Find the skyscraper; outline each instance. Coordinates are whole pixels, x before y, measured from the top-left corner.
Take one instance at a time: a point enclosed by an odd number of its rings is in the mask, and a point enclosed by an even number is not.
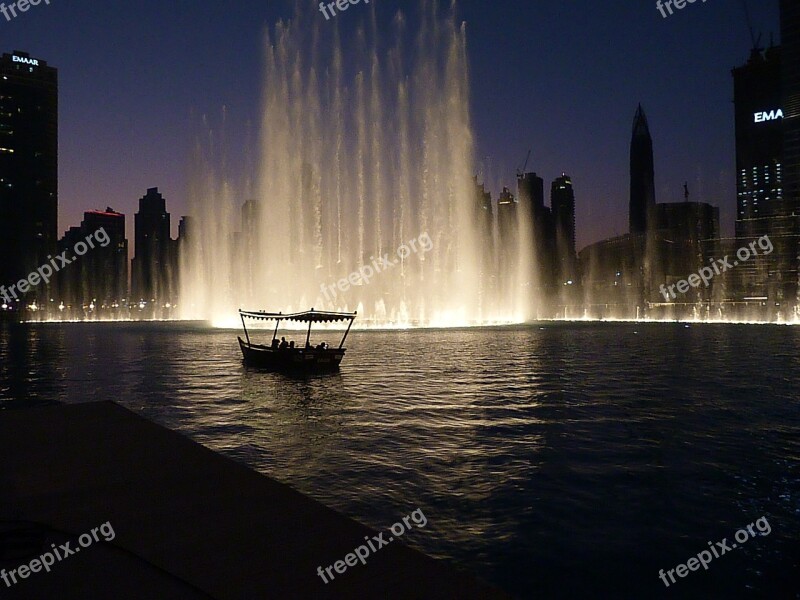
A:
[[[125,236],[125,215],[108,208],[104,211],[96,210],[85,212],[81,227],[71,227],[59,242],[59,252],[65,251],[74,258],[70,267],[59,272],[58,277],[59,291],[56,295],[58,300],[71,308],[69,318],[82,318],[88,315],[82,309],[91,305],[103,315],[111,315],[110,309],[125,305],[128,297],[128,241]],[[91,236],[98,241],[86,255],[77,257],[74,252],[75,245]],[[100,243],[106,236],[108,240],[104,246]],[[96,233],[101,229],[105,230],[105,235]]]
[[[23,52],[16,51],[0,56],[0,241],[3,258],[0,262],[0,285],[15,283],[48,261],[47,256],[55,253],[57,238],[58,162],[58,93],[57,70]],[[43,298],[48,290],[40,285],[32,295]]]
[[[555,230],[556,251],[558,263],[558,278],[560,284],[576,280],[576,235],[575,212],[575,197],[571,178],[565,174],[551,183],[551,205]]]
[[[630,194],[629,217],[630,233],[643,233],[650,228],[655,210],[655,195],[653,143],[645,113],[640,103],[634,118],[630,151]]]
[[[519,173],[517,182],[518,186],[518,201],[523,204],[530,210],[532,215],[536,215],[545,211],[544,200],[544,180],[535,173]]]
[[[504,187],[498,199],[497,214],[500,255],[500,260],[504,263],[508,262],[512,257],[516,257],[518,241],[518,205],[514,196],[508,188]]]
[[[484,272],[493,274],[494,254],[493,236],[494,224],[494,220],[491,193],[486,191],[484,183],[479,184],[477,176],[473,176],[473,181],[475,196],[475,206],[478,217],[478,227],[480,228],[481,238],[485,241],[486,245],[482,250],[482,263],[481,267]]]
[[[782,98],[784,138],[784,177],[787,200],[795,213],[800,213],[800,4],[795,0],[781,0],[781,44],[783,56],[782,67]]]
[[[110,240],[107,246],[97,248],[85,257],[89,295],[100,306],[110,306],[121,303],[128,298],[128,242],[125,229],[125,215],[117,212],[109,207],[104,211],[97,210],[84,213],[82,228],[85,236],[93,234],[102,228]]]
[[[784,83],[788,69],[783,66],[787,59],[785,47],[771,47],[765,51],[754,47],[746,65],[733,69],[736,135],[737,201],[736,244],[740,247],[751,242],[756,238],[768,235],[774,246],[774,251],[760,260],[741,265],[736,272],[734,286],[738,299],[770,300],[778,304],[795,300],[797,295],[798,263],[797,255],[800,230],[800,216],[790,190],[791,168],[787,168],[786,159],[790,152],[791,136],[791,125],[787,123],[784,103],[787,97]]]
[[[156,188],[150,188],[139,202],[139,210],[135,215],[135,256],[132,262],[132,296],[134,301],[144,300],[145,302],[166,300],[170,297],[173,278],[174,250],[170,234],[170,215],[166,210],[166,201]]]
[[[535,260],[536,276],[535,280],[541,288],[549,292],[554,288],[556,268],[555,245],[555,233],[551,208],[544,205],[544,180],[535,173],[519,173],[518,178],[518,199],[523,215],[528,215],[531,220],[531,238]]]
[[[735,111],[737,186],[737,211],[736,236],[742,238],[768,233],[769,223],[763,219],[782,215],[784,209],[783,148],[783,112],[781,108],[781,49],[773,47],[765,52],[758,48],[754,48],[747,63],[733,70]]]
[[[493,213],[491,193],[485,190],[485,184],[479,184],[477,176],[473,176],[473,181],[475,193],[476,206],[479,216],[479,225],[482,229],[484,235],[484,239],[490,239],[493,225]]]

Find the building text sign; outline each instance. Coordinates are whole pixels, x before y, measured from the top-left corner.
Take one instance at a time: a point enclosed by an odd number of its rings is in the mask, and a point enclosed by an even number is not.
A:
[[[756,123],[760,123],[784,118],[784,115],[782,109],[780,109],[767,112],[755,112],[754,118]]]

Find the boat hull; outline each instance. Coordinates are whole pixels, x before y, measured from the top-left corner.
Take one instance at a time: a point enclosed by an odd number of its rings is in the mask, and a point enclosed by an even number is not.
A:
[[[249,366],[272,371],[301,372],[333,372],[338,370],[346,350],[342,348],[328,349],[323,350],[314,348],[300,348],[282,350],[248,343],[240,337],[239,343],[243,356],[244,363]]]

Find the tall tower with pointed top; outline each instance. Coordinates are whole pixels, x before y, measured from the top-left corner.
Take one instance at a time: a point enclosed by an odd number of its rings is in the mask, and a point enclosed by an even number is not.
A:
[[[630,233],[643,233],[648,229],[648,225],[655,211],[655,197],[653,143],[646,116],[640,103],[634,118],[630,154],[630,194],[629,217]]]

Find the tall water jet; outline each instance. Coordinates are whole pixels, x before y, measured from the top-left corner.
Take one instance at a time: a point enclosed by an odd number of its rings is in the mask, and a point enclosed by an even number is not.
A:
[[[528,313],[525,281],[501,292],[491,284],[500,265],[484,260],[493,250],[492,233],[480,226],[474,181],[474,138],[471,127],[465,26],[456,24],[455,8],[444,18],[434,2],[422,2],[417,35],[410,36],[402,12],[394,17],[392,40],[387,50],[377,34],[375,5],[370,5],[370,25],[359,29],[350,47],[341,42],[337,28],[323,20],[307,23],[299,10],[291,21],[278,23],[266,40],[260,155],[254,200],[246,203],[241,225],[237,224],[236,194],[210,165],[220,157],[210,156],[191,193],[194,219],[189,243],[183,256],[181,306],[183,316],[231,324],[239,306],[289,311],[309,309],[358,310],[362,326],[455,326],[521,321]]]

